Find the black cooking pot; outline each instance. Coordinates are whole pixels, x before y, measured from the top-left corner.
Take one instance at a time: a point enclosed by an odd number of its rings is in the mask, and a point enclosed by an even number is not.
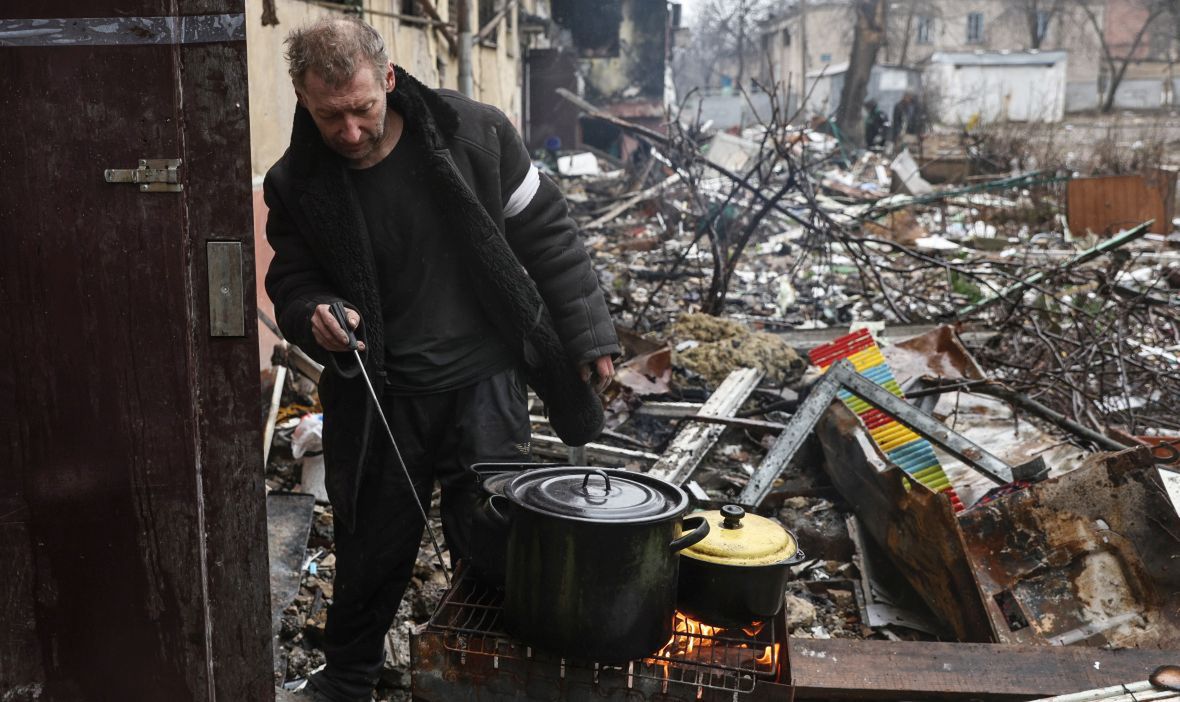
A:
[[[514,478],[506,487],[510,525],[503,615],[507,630],[527,644],[570,658],[617,664],[644,657],[660,649],[671,638],[675,606],[679,551],[703,539],[709,531],[709,523],[701,518],[691,532],[683,534],[682,518],[689,508],[688,496],[678,487],[649,476],[618,470],[569,467],[532,471]]]
[[[683,551],[678,589],[678,608],[688,616],[718,628],[744,627],[755,621],[764,621],[778,614],[783,606],[785,588],[790,576],[790,565],[800,562],[804,557],[791,533],[775,521],[755,515],[748,515],[738,505],[726,505],[719,511],[697,513],[691,516],[703,518],[712,527],[706,538]]]
[[[475,473],[479,488],[475,508],[470,516],[471,526],[469,537],[471,552],[467,557],[467,563],[473,576],[485,584],[502,589],[505,581],[505,569],[508,535],[508,527],[502,517],[498,517],[490,504],[491,499],[498,495],[502,497],[508,483],[523,471],[560,466],[567,464],[544,463],[479,463],[471,466]]]

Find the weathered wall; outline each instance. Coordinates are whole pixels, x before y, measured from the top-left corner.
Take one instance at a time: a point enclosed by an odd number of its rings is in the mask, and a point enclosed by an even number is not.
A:
[[[907,0],[891,4],[889,39],[878,58],[879,63],[921,66],[936,52],[975,51],[1018,51],[1030,49],[1032,41],[1025,16],[1010,0]],[[806,92],[812,85],[801,80],[802,72],[815,73],[826,67],[847,64],[852,44],[852,21],[847,0],[821,2],[811,1],[805,18],[796,14],[768,24],[767,51],[774,65],[764,67],[764,78],[772,71],[781,89],[785,89],[789,76],[794,98]],[[1068,50],[1066,110],[1088,109],[1096,105],[1101,45],[1081,8],[1068,7],[1050,21],[1041,50]],[[983,15],[982,40],[973,44],[967,41],[968,15],[978,12]],[[917,43],[919,20],[923,16],[930,18],[928,43]],[[1104,2],[1091,0],[1093,9],[1103,23],[1106,10]],[[790,45],[785,43],[784,29],[790,34]],[[804,42],[807,48],[806,60],[803,55]],[[802,34],[806,22],[806,42]]]
[[[1011,64],[980,62],[973,64],[968,62],[972,56],[956,55],[945,56],[926,71],[927,84],[937,86],[940,99],[937,105],[939,119],[945,124],[965,124],[978,116],[987,122],[1006,120],[1025,122],[1059,122],[1064,115],[1066,92],[1066,62],[1059,52],[1047,55],[1057,59],[1051,62]]]
[[[622,0],[622,20],[619,30],[619,48],[617,56],[587,59],[584,63],[588,97],[593,100],[611,98],[630,88],[636,88],[641,96],[663,98],[667,11],[664,0]]]

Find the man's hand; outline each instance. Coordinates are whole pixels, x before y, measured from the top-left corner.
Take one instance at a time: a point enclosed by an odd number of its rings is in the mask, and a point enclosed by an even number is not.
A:
[[[348,351],[348,337],[346,333],[335,320],[331,312],[328,304],[322,304],[317,306],[312,317],[312,333],[317,343],[324,349],[334,352]],[[353,310],[347,309],[347,316],[350,327],[355,330],[360,325],[360,315]],[[358,341],[358,350],[364,351],[365,347],[364,342]]]
[[[598,358],[592,363],[583,363],[580,368],[581,377],[583,382],[590,383],[592,379],[596,381],[594,386],[597,393],[601,393],[606,390],[614,376],[615,372],[612,359],[610,355],[605,355]]]

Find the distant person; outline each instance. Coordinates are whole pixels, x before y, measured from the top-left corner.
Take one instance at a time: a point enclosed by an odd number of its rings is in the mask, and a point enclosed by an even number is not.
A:
[[[883,110],[878,106],[878,102],[870,97],[864,104],[865,112],[864,128],[865,142],[868,149],[881,149],[885,144],[889,127],[889,121]]]
[[[893,108],[892,137],[895,153],[915,145],[917,151],[921,152],[922,140],[927,126],[925,108],[914,92],[907,91]]]

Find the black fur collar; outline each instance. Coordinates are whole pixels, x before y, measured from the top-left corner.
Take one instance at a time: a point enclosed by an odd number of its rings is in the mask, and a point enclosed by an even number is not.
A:
[[[395,89],[387,95],[388,106],[398,111],[405,118],[407,131],[411,136],[420,138],[422,145],[441,149],[456,133],[460,125],[458,113],[434,90],[427,87],[403,69],[395,65]],[[307,176],[315,172],[319,163],[326,159],[341,159],[326,146],[308,110],[297,103],[294,118],[290,148],[293,172],[301,176]]]

